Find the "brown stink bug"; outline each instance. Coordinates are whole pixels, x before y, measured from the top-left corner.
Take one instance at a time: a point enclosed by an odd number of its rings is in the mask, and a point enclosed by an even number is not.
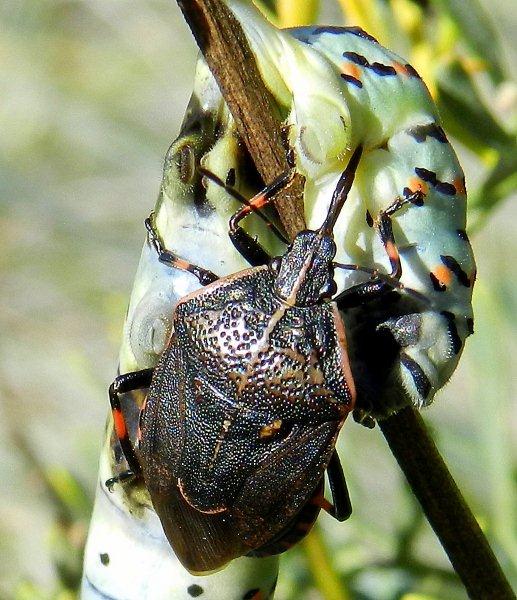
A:
[[[283,256],[271,259],[261,246],[238,225],[241,219],[269,203],[276,192],[291,179],[292,173],[283,175],[242,207],[230,220],[230,239],[253,267],[222,278],[163,249],[151,219],[146,222],[150,239],[163,263],[193,273],[205,286],[181,299],[174,311],[171,337],[156,367],[119,376],[109,388],[116,433],[130,469],[105,483],[110,487],[116,482],[142,477],[170,544],[186,568],[195,573],[212,571],[241,555],[262,556],[281,552],[308,533],[321,507],[343,521],[351,512],[347,489],[335,449],[336,439],[345,419],[354,406],[355,391],[346,349],[345,330],[337,305],[352,306],[401,287],[398,256],[392,234],[390,216],[398,206],[380,216],[379,234],[394,267],[391,276],[370,271],[371,280],[348,289],[331,301],[336,292],[333,268],[360,269],[354,265],[335,264],[334,225],[350,190],[363,149],[359,145],[338,182],[326,218],[319,229],[299,232]],[[137,445],[130,440],[118,395],[139,388],[150,388],[141,414]],[[323,496],[324,471],[328,474],[334,505],[327,502]],[[216,176],[204,173],[228,189]]]

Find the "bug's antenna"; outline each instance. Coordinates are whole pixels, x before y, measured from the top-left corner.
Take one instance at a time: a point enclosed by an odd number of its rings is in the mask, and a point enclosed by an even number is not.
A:
[[[362,154],[363,148],[360,144],[354,152],[347,166],[339,179],[333,194],[326,218],[319,230],[323,235],[331,235],[335,224],[342,208],[346,200],[354,181],[356,171]]]
[[[250,206],[250,201],[234,188],[228,185],[214,173],[200,166],[198,168],[200,173],[221,187],[230,195],[235,199],[246,206]],[[289,240],[285,237],[272,221],[263,213],[254,207],[253,210],[267,225],[276,236],[285,244],[289,244]]]

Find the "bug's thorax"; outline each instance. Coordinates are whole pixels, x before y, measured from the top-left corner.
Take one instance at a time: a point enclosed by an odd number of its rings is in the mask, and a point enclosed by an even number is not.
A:
[[[336,247],[332,237],[321,230],[316,231],[306,230],[298,234],[285,254],[272,260],[270,266],[275,278],[274,287],[274,293],[281,301],[289,306],[308,307],[316,304],[326,298],[330,298],[335,292],[334,271],[332,261],[336,252]]]

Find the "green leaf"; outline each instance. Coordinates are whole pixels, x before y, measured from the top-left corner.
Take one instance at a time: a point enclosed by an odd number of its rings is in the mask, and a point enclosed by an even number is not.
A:
[[[497,163],[480,187],[469,197],[469,207],[470,205],[469,217],[470,231],[479,229],[484,223],[487,217],[497,204],[507,198],[513,193],[517,191],[517,147],[511,152],[501,154]]]
[[[500,126],[482,100],[472,78],[457,60],[440,71],[437,76],[439,94],[438,101],[438,106],[445,124],[446,130],[477,154],[482,155],[488,151],[496,150],[505,153],[516,146],[514,139]]]
[[[22,581],[18,586],[14,593],[14,600],[47,600],[47,597],[42,590],[37,587],[31,582],[27,581]]]
[[[477,0],[432,0],[433,4],[447,14],[455,24],[468,48],[478,57],[487,63],[488,69],[495,82],[499,83],[506,79],[501,59],[502,53],[498,39],[498,34],[494,27],[492,22]]]
[[[80,519],[88,518],[91,512],[91,501],[84,489],[77,479],[68,471],[61,467],[49,467],[46,474],[48,484],[54,496],[61,507],[69,516],[72,521]]]

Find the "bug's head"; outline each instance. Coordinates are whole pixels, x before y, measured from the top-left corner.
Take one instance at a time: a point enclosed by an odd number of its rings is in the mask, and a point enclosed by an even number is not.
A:
[[[319,232],[307,230],[299,233],[283,256],[274,258],[269,265],[275,277],[274,291],[277,296],[289,305],[304,306],[314,305],[322,299],[332,297],[336,291],[336,285],[334,281],[334,271],[332,262],[336,252],[336,245],[331,237],[323,235]]]
[[[311,306],[324,299],[332,297],[336,292],[336,285],[334,279],[334,270],[332,262],[336,252],[336,246],[333,239],[333,229],[339,215],[354,181],[355,175],[362,153],[362,147],[360,144],[353,153],[347,166],[340,177],[333,194],[327,214],[320,228],[316,231],[307,230],[299,233],[283,256],[274,258],[269,265],[275,277],[274,291],[279,298],[291,306]]]

